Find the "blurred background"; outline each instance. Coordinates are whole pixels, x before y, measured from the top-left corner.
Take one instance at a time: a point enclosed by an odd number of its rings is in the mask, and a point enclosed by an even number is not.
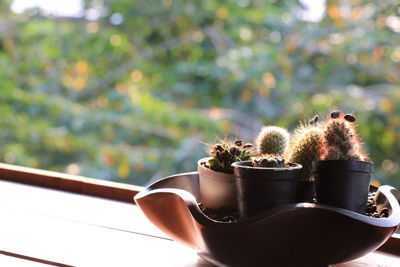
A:
[[[169,0],[152,1],[136,0],[76,0],[62,1],[40,0],[2,0],[0,9],[0,162],[58,171],[133,184],[144,185],[150,180],[172,174],[196,169],[196,161],[205,155],[205,143],[213,143],[217,137],[236,136],[251,142],[263,125],[273,124],[292,129],[315,114],[325,116],[330,109],[338,108],[345,112],[355,112],[365,147],[376,166],[374,180],[400,188],[400,8],[398,0],[369,1],[365,0],[306,0],[298,1],[234,0],[228,1],[206,0],[201,1]]]

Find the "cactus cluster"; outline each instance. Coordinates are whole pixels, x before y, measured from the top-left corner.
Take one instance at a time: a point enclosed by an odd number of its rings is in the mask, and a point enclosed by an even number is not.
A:
[[[256,149],[258,154],[270,154],[283,155],[288,147],[289,139],[289,134],[287,130],[280,127],[274,126],[267,126],[262,128],[255,141],[256,145]]]
[[[221,142],[214,145],[208,150],[208,153],[211,158],[204,165],[212,170],[229,173],[233,173],[233,169],[231,166],[232,163],[239,161],[245,161],[250,159],[252,147],[252,144],[247,143],[243,145],[243,141],[237,139],[233,144],[225,140],[221,140]]]
[[[368,161],[369,159],[362,150],[362,143],[356,131],[354,123],[356,119],[352,114],[344,114],[339,111],[333,111],[323,123],[318,123],[319,118],[317,114],[306,124],[301,124],[296,128],[291,137],[286,129],[275,126],[267,126],[262,128],[255,141],[257,156],[251,157],[252,153],[252,145],[248,143],[244,144],[240,139],[232,143],[224,140],[210,147],[208,154],[212,157],[204,165],[213,170],[229,173],[233,173],[232,162],[244,161],[252,159],[252,165],[256,167],[286,167],[284,156],[292,163],[297,163],[303,166],[299,179],[306,181],[313,181],[312,162],[318,160],[355,160]]]
[[[285,168],[286,166],[284,158],[280,155],[270,154],[263,154],[265,155],[255,156],[257,157],[252,157],[252,166],[254,167],[258,167],[277,168]]]
[[[289,147],[287,154],[287,158],[289,162],[297,163],[303,166],[300,173],[299,179],[305,181],[313,181],[314,179],[312,169],[312,162],[321,159],[321,143],[323,139],[323,132],[318,122],[319,117],[316,115],[306,124],[301,124],[296,128],[291,136]]]
[[[321,148],[321,160],[358,160],[365,161],[369,158],[363,153],[361,140],[356,131],[354,123],[356,119],[352,114],[347,114],[345,115],[339,111],[333,111],[324,123],[323,128],[324,133]]]

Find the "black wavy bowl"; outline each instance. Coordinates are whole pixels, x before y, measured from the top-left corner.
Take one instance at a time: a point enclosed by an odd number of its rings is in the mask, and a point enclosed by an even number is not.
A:
[[[199,197],[199,184],[197,172],[174,175],[161,179],[137,194],[134,199],[149,220],[173,239],[196,250],[201,257],[218,266],[303,265],[309,266],[328,265],[353,260],[379,248],[396,230],[400,222],[400,192],[391,186],[371,187],[369,191],[376,191],[377,210],[381,211],[385,207],[389,209],[389,218],[375,218],[366,216],[347,210],[330,206],[307,203],[290,204],[273,208],[246,219],[232,223],[219,222],[211,219],[204,214],[199,207],[197,201]]]

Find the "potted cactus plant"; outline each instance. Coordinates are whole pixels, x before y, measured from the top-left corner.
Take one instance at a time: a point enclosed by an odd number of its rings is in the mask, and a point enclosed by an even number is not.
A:
[[[233,169],[231,164],[237,161],[242,161],[249,160],[253,146],[248,143],[244,144],[240,139],[232,143],[226,140],[220,140],[220,142],[209,146],[210,147],[208,151],[209,156],[198,161],[199,184],[200,188],[200,201],[205,208],[212,210],[218,210],[223,209],[228,210],[237,208],[235,179],[233,173]]]
[[[249,161],[237,162],[233,164],[234,172],[236,178],[237,198],[240,217],[244,218],[255,214],[266,209],[276,206],[294,202],[296,181],[294,178],[301,166],[297,164],[286,163],[283,156],[288,147],[290,135],[286,129],[275,126],[264,126],[257,136],[255,141],[257,153]]]
[[[260,156],[254,156],[251,161],[236,162],[232,164],[236,180],[238,199],[239,217],[244,218],[254,215],[264,210],[277,206],[295,202],[296,184],[296,177],[300,174],[301,164],[286,163],[283,157],[279,155],[265,154]]]
[[[312,162],[321,159],[321,152],[320,148],[323,136],[323,132],[318,122],[320,116],[316,115],[306,124],[300,124],[294,131],[290,139],[288,151],[286,156],[289,161],[295,163],[299,163],[302,167],[300,174],[298,178],[296,197],[296,202],[313,202],[315,190],[314,176],[312,170]]]
[[[313,162],[314,173],[316,185],[316,192],[317,202],[321,204],[326,204],[339,207],[360,213],[365,213],[368,196],[369,187],[373,170],[373,164],[362,150],[362,143],[356,131],[355,118],[352,114],[345,115],[339,111],[333,111],[322,126],[323,136],[320,150],[322,160]]]

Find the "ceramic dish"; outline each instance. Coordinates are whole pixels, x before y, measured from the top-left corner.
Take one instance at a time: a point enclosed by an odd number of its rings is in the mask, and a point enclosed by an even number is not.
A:
[[[199,198],[199,184],[197,172],[171,176],[157,181],[135,196],[135,201],[151,222],[175,240],[196,250],[201,257],[218,266],[245,266],[290,265],[323,266],[352,260],[362,256],[380,247],[396,230],[400,222],[400,192],[389,186],[382,186],[377,189],[371,187],[371,191],[376,191],[375,199],[378,212],[385,207],[389,209],[389,216],[385,218],[375,218],[362,215],[351,211],[324,205],[302,203],[286,205],[273,208],[246,219],[232,223],[227,223],[215,221],[206,216],[201,210],[197,202]]]

